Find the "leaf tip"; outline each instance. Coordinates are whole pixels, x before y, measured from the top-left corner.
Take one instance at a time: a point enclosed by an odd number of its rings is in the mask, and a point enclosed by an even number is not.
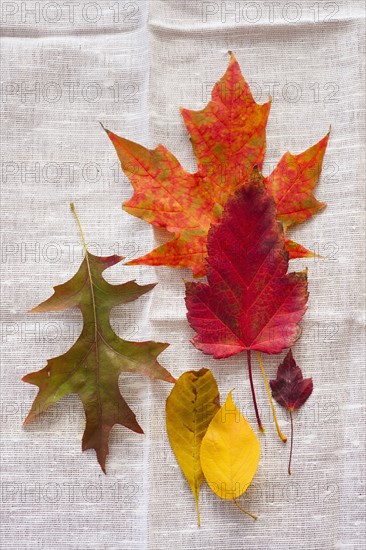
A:
[[[105,475],[107,475],[106,468],[106,459],[108,455],[108,449],[106,454],[102,453],[98,453],[100,452],[95,448],[93,449],[96,451],[97,459],[101,469]],[[86,450],[84,447],[83,448],[83,450]]]
[[[233,405],[235,406],[232,395],[235,388],[232,388],[229,392],[226,399],[225,406],[229,405]]]
[[[105,132],[109,138],[113,143],[117,141],[118,140],[118,136],[117,136],[103,125],[101,122],[100,124],[102,128]]]
[[[176,378],[174,378],[170,373],[169,375],[166,379],[166,381],[171,383],[174,384],[177,382]]]
[[[125,266],[130,266],[143,265],[143,261],[139,258],[135,258],[137,259],[128,260],[130,261],[124,263]]]
[[[144,285],[148,292],[154,289],[158,284],[158,282],[154,282],[156,283],[150,283],[146,285]]]
[[[103,130],[108,134],[109,132],[105,127],[102,122],[99,121],[99,123]]]
[[[235,64],[233,63],[237,63],[237,60],[235,55],[232,50],[228,50],[228,54],[230,58],[230,65]]]
[[[34,414],[32,410],[31,410],[23,421],[22,424],[23,427],[26,427],[30,422],[36,415]],[[26,379],[26,376],[21,379],[22,381],[26,382],[25,377]]]

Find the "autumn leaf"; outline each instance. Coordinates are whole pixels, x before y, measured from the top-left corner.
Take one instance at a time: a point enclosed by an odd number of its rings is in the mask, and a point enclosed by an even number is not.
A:
[[[312,378],[308,378],[304,379],[300,368],[296,363],[293,357],[291,349],[290,349],[283,362],[279,365],[276,379],[270,381],[273,398],[283,407],[289,412],[291,425],[291,442],[290,455],[288,469],[288,473],[291,474],[291,464],[293,444],[293,418],[292,413],[303,405],[307,401],[313,390],[313,385]]]
[[[109,317],[113,307],[133,301],[152,289],[156,285],[141,286],[132,281],[119,285],[111,285],[102,276],[104,270],[120,262],[123,258],[119,256],[99,257],[88,252],[83,235],[85,257],[76,273],[69,281],[54,288],[54,294],[47,300],[33,309],[30,313],[54,311],[62,311],[76,306],[81,310],[83,318],[83,328],[80,336],[71,349],[61,356],[48,360],[47,366],[43,369],[25,376],[23,380],[40,388],[25,422],[26,423],[69,394],[78,394],[83,404],[86,417],[86,424],[81,449],[95,449],[100,467],[105,472],[106,458],[109,452],[108,443],[110,431],[116,423],[139,433],[144,433],[134,414],[119,391],[118,382],[121,373],[126,372],[143,374],[153,379],[159,379],[169,382],[175,381],[168,371],[158,363],[157,356],[169,345],[155,342],[130,342],[117,337],[110,324]],[[81,231],[80,223],[72,206]]]
[[[199,350],[218,359],[225,358],[246,351],[247,355],[250,381],[258,425],[262,428],[255,397],[251,364],[251,349],[271,354],[280,353],[283,349],[291,347],[301,333],[298,324],[305,312],[308,295],[306,271],[288,274],[288,254],[284,248],[283,228],[276,220],[276,209],[274,201],[267,193],[263,183],[263,177],[254,170],[249,184],[239,189],[227,204],[221,222],[211,227],[208,237],[207,284],[199,282],[186,282],[186,295],[187,317],[191,326],[197,333],[192,342]]]
[[[268,190],[273,197],[276,203],[277,213],[277,217],[286,229],[291,226],[302,223],[315,214],[325,208],[326,204],[318,201],[313,194],[314,187],[318,181],[325,152],[329,138],[329,133],[323,139],[303,153],[298,155],[294,155],[289,152],[285,153],[271,175],[266,180],[266,185]]]
[[[234,404],[231,390],[223,407],[216,413],[207,430],[202,442],[200,455],[202,468],[206,481],[214,493],[223,499],[231,499],[244,511],[237,503],[237,498],[245,492],[250,484],[257,470],[260,454],[260,444],[254,432],[249,423],[243,416]]]
[[[211,224],[218,221],[227,201],[237,189],[246,184],[254,167],[261,169],[265,153],[266,143],[265,131],[271,102],[260,105],[255,102],[234,55],[230,51],[230,61],[226,73],[214,87],[211,101],[204,109],[197,111],[181,109],[183,119],[189,133],[198,167],[197,173],[192,174],[185,171],[175,156],[161,145],[151,150],[106,130],[117,152],[123,171],[130,180],[134,189],[134,196],[123,205],[125,210],[157,227],[165,228],[174,236],[170,241],[140,258],[130,261],[128,265],[165,265],[173,267],[190,267],[196,277],[204,276],[207,236]],[[317,202],[312,192],[320,174],[322,161],[328,139],[327,135],[321,142],[298,156],[286,153],[275,170],[267,179],[268,190],[277,203],[279,218],[287,227],[305,220],[325,206]],[[291,258],[313,256],[311,252],[296,243],[286,239]]]
[[[200,525],[199,502],[199,493],[203,478],[203,474],[200,461],[200,452],[201,442],[212,419],[220,407],[219,393],[216,381],[209,369],[202,369],[198,371],[187,371],[178,379],[169,396],[166,403],[166,421],[167,431],[171,445],[180,466],[191,488],[195,499],[198,519],[198,525]]]

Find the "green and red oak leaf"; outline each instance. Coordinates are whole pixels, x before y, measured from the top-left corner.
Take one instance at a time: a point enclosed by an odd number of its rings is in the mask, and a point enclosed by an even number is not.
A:
[[[196,277],[204,276],[207,236],[210,226],[219,220],[226,202],[237,189],[245,185],[254,167],[262,168],[266,146],[266,126],[270,110],[271,101],[262,105],[256,104],[235,57],[232,53],[227,72],[213,88],[212,99],[206,107],[199,111],[180,109],[189,134],[197,161],[198,169],[194,174],[185,171],[175,156],[160,144],[153,151],[106,130],[117,152],[123,171],[130,180],[134,189],[134,196],[123,205],[126,211],[158,227],[163,227],[174,235],[173,239],[140,258],[130,261],[128,265],[164,265],[174,267],[190,267]],[[286,229],[297,223],[301,223],[326,206],[315,199],[313,190],[319,178],[322,162],[328,139],[328,134],[318,143],[299,155],[285,154],[271,175],[265,180],[268,191],[276,202],[278,218]],[[305,247],[286,239],[285,243],[291,258],[313,256]]]
[[[47,366],[41,370],[26,375],[23,380],[38,387],[39,391],[25,422],[29,421],[69,394],[77,394],[82,401],[86,417],[86,425],[82,442],[82,450],[94,449],[101,468],[105,472],[106,458],[109,452],[108,441],[111,430],[115,424],[119,424],[139,433],[143,433],[135,415],[120,393],[118,382],[121,374],[125,372],[143,374],[153,379],[158,379],[175,383],[174,379],[166,369],[159,364],[157,357],[169,345],[152,341],[142,342],[132,342],[121,339],[114,332],[109,322],[110,313],[113,307],[135,300],[152,289],[154,284],[141,286],[132,281],[118,285],[111,285],[101,276],[104,270],[120,262],[123,258],[119,256],[97,257],[85,249],[85,257],[77,272],[69,281],[54,288],[54,294],[47,300],[33,309],[32,313],[38,312],[59,311],[75,307],[81,310],[83,318],[83,329],[77,341],[64,355],[48,360]]]

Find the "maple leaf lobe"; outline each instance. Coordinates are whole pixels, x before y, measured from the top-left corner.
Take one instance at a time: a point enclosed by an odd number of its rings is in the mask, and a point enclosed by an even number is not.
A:
[[[265,130],[271,106],[271,101],[262,105],[256,104],[249,87],[243,76],[238,62],[231,51],[229,64],[225,74],[214,86],[211,100],[207,106],[197,111],[181,108],[181,112],[188,131],[190,135],[199,170],[206,170],[207,175],[221,176],[230,192],[235,190],[242,179],[248,176],[254,166],[262,167],[266,147]]]
[[[329,133],[317,143],[305,151],[297,155],[287,152],[283,156],[274,170],[266,180],[266,186],[276,202],[277,212],[277,217],[283,224],[285,228],[302,223],[315,214],[326,208],[326,203],[320,202],[313,196],[313,191],[320,177],[322,164],[329,138]],[[303,255],[295,257],[305,257]]]

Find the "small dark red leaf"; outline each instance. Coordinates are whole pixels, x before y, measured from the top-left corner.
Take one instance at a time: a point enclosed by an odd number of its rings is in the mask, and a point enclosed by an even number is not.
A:
[[[270,381],[273,398],[283,407],[292,412],[302,406],[310,396],[313,390],[313,385],[312,378],[308,378],[304,379],[300,368],[296,363],[290,349],[283,362],[279,365],[276,379]]]
[[[292,412],[300,407],[307,401],[313,390],[313,385],[312,378],[308,378],[304,379],[300,368],[296,363],[293,357],[291,349],[290,349],[282,363],[279,365],[276,379],[270,381],[273,397],[278,403],[289,411],[291,427],[291,439],[290,454],[288,468],[289,475],[291,475],[291,466],[293,446],[293,436],[294,432]]]

